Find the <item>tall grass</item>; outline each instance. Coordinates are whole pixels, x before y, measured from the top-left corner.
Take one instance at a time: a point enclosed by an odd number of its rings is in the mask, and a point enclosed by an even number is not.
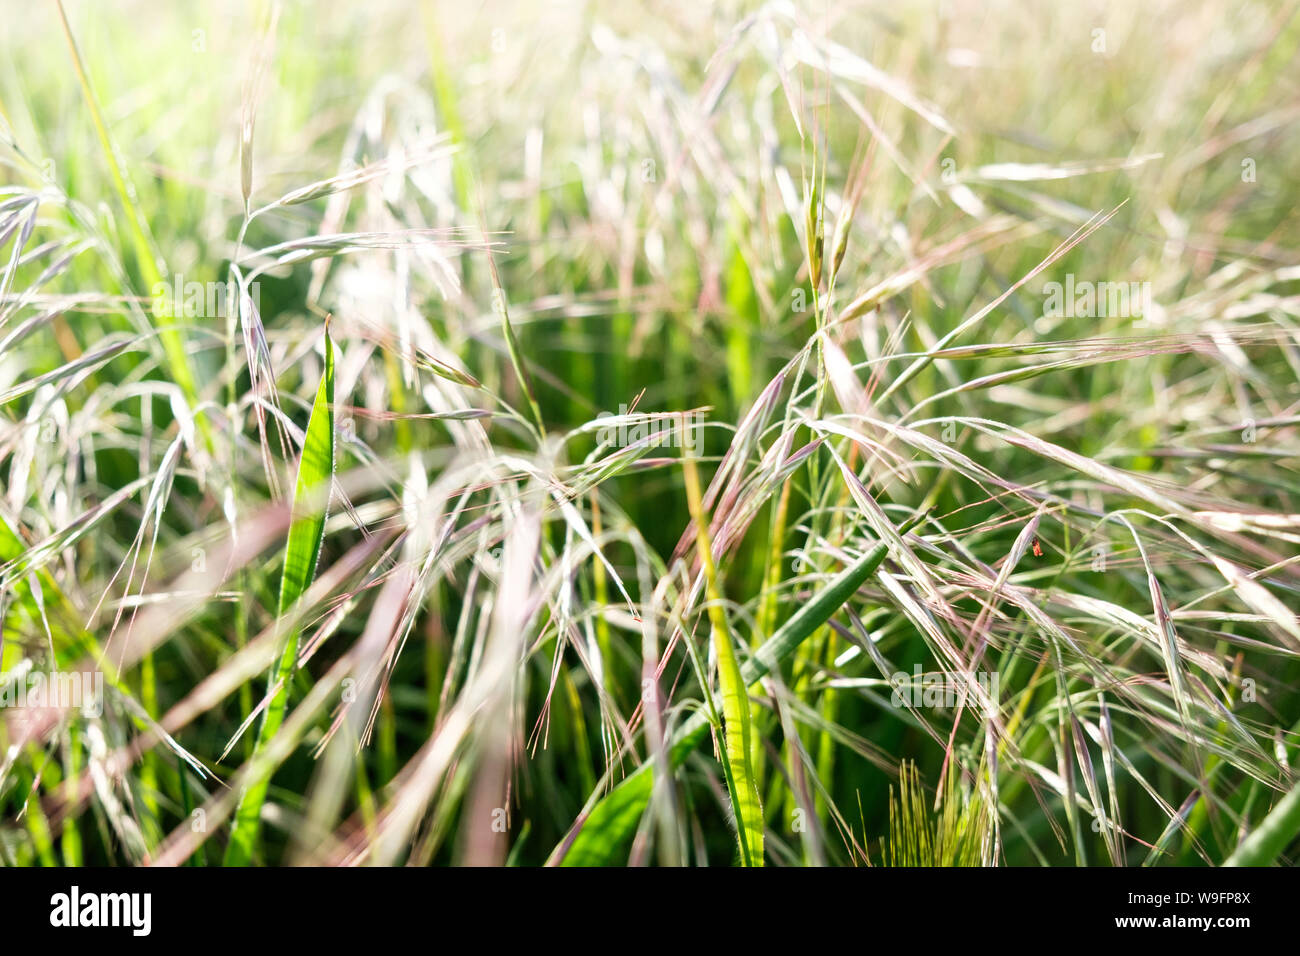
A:
[[[1296,16],[1270,4],[800,3],[450,7],[399,4],[198,3],[183,9],[63,1],[9,11],[0,86],[0,856],[4,864],[1264,865],[1296,859],[1300,656],[1298,242]],[[104,675],[102,708],[16,703],[35,675]]]

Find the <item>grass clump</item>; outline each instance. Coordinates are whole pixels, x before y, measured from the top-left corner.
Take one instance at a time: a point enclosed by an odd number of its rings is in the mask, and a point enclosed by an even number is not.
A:
[[[129,2],[99,15],[69,1],[12,10],[0,78],[0,854],[4,864],[1019,865],[1289,864],[1296,858],[1300,681],[1297,289],[1295,19],[1250,2],[1230,20],[1162,1],[1098,25],[1089,9],[992,8],[672,4],[670,16],[612,4],[471,14],[428,0],[414,22],[406,9],[280,4],[180,13]],[[104,677],[90,704],[18,705],[34,679]]]

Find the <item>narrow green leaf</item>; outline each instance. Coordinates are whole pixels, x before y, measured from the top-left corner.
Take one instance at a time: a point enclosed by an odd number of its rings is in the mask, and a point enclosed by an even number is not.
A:
[[[707,518],[703,509],[697,470],[687,447],[683,460],[685,481],[689,507],[696,528],[697,548],[705,576],[711,637],[717,657],[724,721],[723,758],[736,821],[741,863],[745,866],[763,866],[763,820],[761,804],[751,760],[752,722],[746,682],[741,673],[718,582],[718,574],[713,558]]]
[[[58,0],[57,7],[77,78],[111,174],[114,186],[126,216],[126,222],[137,264],[145,284],[153,295],[165,283],[154,254],[145,219],[136,200],[134,191],[123,172],[108,130],[92,88],[78,47],[72,34],[62,0]],[[169,310],[159,313],[160,336],[172,376],[192,406],[197,403],[199,393],[183,339]],[[206,440],[210,441],[206,418],[198,418]]]
[[[334,422],[334,357],[332,343],[327,327],[325,334],[325,369],[317,391],[305,437],[294,494],[293,511],[279,593],[277,616],[282,621],[311,584],[320,554],[328,508],[328,491],[334,468],[335,435]],[[269,788],[269,774],[260,774],[248,783],[237,810],[224,865],[244,866],[250,863],[259,838],[261,810]],[[298,657],[299,631],[295,626],[285,634],[282,653],[269,678],[268,692],[273,695],[263,716],[253,754],[255,760],[281,726],[286,708],[289,682]]]
[[[1289,792],[1274,808],[1261,823],[1240,845],[1224,863],[1228,867],[1272,865],[1300,832],[1300,784]]]

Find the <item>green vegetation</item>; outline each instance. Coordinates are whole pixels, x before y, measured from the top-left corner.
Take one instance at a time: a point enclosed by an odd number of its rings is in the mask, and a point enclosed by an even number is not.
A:
[[[1300,220],[1299,16],[1264,3],[1123,5],[792,3],[495,5],[208,2],[163,6],[51,0],[8,12],[0,81],[0,865],[1275,865],[1300,855]]]

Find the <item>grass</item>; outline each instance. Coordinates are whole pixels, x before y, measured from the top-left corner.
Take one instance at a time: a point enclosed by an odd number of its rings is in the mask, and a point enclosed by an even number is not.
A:
[[[198,3],[159,11],[54,0],[11,12],[0,79],[0,855],[4,865],[1275,865],[1299,855],[1300,617],[1298,437],[1300,274],[1296,8],[1261,4],[674,4],[671,16],[635,5],[489,6],[473,13],[426,0],[416,18],[403,4]],[[34,679],[78,681],[103,673],[99,707],[23,698]]]
[[[318,501],[332,490],[335,456],[335,377],[334,352],[326,321],[324,336],[325,363],[303,442],[293,502],[295,515],[288,534],[275,621],[284,622],[307,590],[315,575],[325,530],[327,506]],[[270,679],[267,694],[268,700],[259,729],[254,755],[266,748],[282,724],[287,701],[289,685],[296,668],[300,648],[299,631],[290,625],[281,640],[283,647]],[[269,785],[265,776],[257,776],[241,796],[225,859],[226,865],[249,865],[259,841],[261,813]]]

